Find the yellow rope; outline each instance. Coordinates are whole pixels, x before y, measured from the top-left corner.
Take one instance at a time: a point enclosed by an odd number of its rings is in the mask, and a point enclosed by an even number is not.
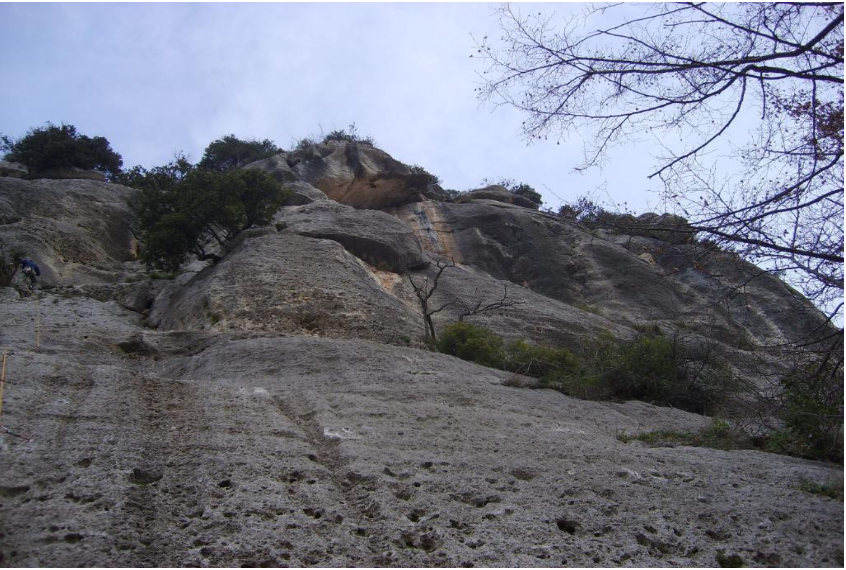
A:
[[[2,417],[3,389],[4,389],[6,372],[7,354],[5,350],[2,357],[2,372],[0,372],[0,417]]]
[[[36,335],[35,350],[38,351],[40,344],[40,320],[41,322],[40,313],[40,298],[37,292],[34,292],[36,300],[36,306],[37,310],[36,319]]]

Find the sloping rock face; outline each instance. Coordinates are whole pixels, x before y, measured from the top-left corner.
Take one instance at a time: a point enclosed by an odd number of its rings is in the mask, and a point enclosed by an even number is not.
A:
[[[694,244],[672,243],[652,238],[595,231],[550,215],[502,203],[478,202],[459,204],[425,202],[407,205],[391,211],[414,228],[424,248],[496,278],[526,287],[543,296],[610,317],[618,324],[657,322],[693,330],[722,342],[766,344],[796,340],[821,326],[825,318],[809,302],[776,278],[728,254],[713,254]]]
[[[412,203],[381,212],[355,209],[326,200],[281,209],[271,226],[246,231],[217,265],[193,264],[174,280],[148,279],[129,255],[132,190],[91,181],[0,181],[0,237],[24,245],[59,287],[24,298],[11,288],[0,288],[0,344],[8,356],[2,425],[32,441],[0,433],[3,475],[0,485],[0,564],[7,566],[416,566],[718,566],[730,559],[751,566],[843,566],[843,503],[800,490],[803,482],[843,484],[842,467],[754,451],[726,451],[686,447],[653,448],[620,441],[617,434],[658,430],[695,431],[711,425],[707,417],[638,402],[579,401],[552,390],[516,388],[531,380],[421,349],[422,316],[409,279],[433,282],[439,261],[454,259],[431,299],[435,307],[452,302],[435,319],[439,330],[478,300],[498,300],[506,291],[514,306],[470,319],[513,339],[576,347],[602,333],[628,339],[638,324],[653,323],[671,331],[686,325],[702,338],[736,345],[724,355],[741,360],[740,338],[783,339],[812,327],[819,313],[795,316],[808,302],[730,256],[702,256],[693,245],[596,231],[512,204],[482,200],[466,204]],[[726,297],[726,286],[749,282],[743,298]]]
[[[4,343],[16,347],[9,360],[4,424],[34,438],[30,442],[3,435],[4,479],[0,487],[0,547],[4,565],[17,566],[453,566],[718,566],[719,557],[738,556],[747,566],[838,566],[842,564],[843,503],[798,490],[801,480],[825,482],[843,477],[838,467],[752,451],[725,452],[700,448],[649,448],[617,441],[616,433],[659,429],[695,430],[707,425],[707,418],[635,402],[618,404],[577,401],[552,391],[509,388],[509,375],[434,353],[370,342],[261,333],[157,332],[142,329],[138,317],[110,303],[48,295],[43,300],[45,328],[37,351],[33,337],[34,298],[2,304]]]
[[[131,230],[134,220],[127,202],[135,191],[123,186],[86,180],[39,180],[29,181],[0,177],[0,239],[8,250],[20,249],[40,265],[45,282],[55,285],[113,282],[116,278],[116,272],[123,270],[122,262],[133,260],[136,243]]]
[[[324,193],[307,183],[299,181],[285,183],[285,187],[292,192],[292,196],[285,202],[285,206],[296,206],[310,204],[317,201],[324,201],[329,199]]]
[[[417,237],[411,228],[394,217],[379,211],[358,211],[333,201],[326,201],[299,208],[282,210],[275,219],[289,231],[307,237],[328,239],[339,242],[346,250],[374,267],[396,273],[402,273],[410,269],[422,267],[427,264]]]
[[[220,263],[199,273],[184,285],[176,284],[178,289],[167,301],[154,303],[151,318],[161,330],[238,330],[276,332],[346,338],[364,338],[387,342],[409,341],[420,334],[420,323],[403,302],[388,293],[362,262],[333,240],[315,239],[284,233],[272,232],[246,239]]]
[[[75,179],[91,180],[101,182],[106,182],[106,176],[101,172],[94,170],[87,170],[75,167],[61,167],[59,168],[53,168],[42,171],[38,171],[30,173],[29,179],[56,179],[60,180]]]
[[[429,181],[427,177],[415,172],[383,151],[367,144],[331,141],[289,153],[284,153],[271,158],[250,164],[247,168],[258,168],[273,175],[280,181],[304,181],[322,191],[332,200],[359,208],[379,209],[401,205],[414,199],[425,190]]]
[[[467,202],[475,200],[492,200],[537,210],[539,205],[525,197],[513,193],[503,186],[499,185],[491,185],[484,188],[473,190],[462,196],[459,202]]]
[[[23,179],[28,179],[28,169],[24,165],[19,163],[0,160],[0,177],[9,177]]]

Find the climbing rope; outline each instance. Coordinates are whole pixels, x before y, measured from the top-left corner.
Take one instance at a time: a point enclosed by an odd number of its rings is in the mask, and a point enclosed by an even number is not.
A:
[[[4,349],[2,356],[2,364],[0,367],[0,419],[2,419],[2,415],[3,397],[5,385],[7,362],[9,356],[8,351]],[[40,346],[41,326],[40,298],[37,292],[33,288],[32,293],[35,297],[36,304],[35,351],[38,351]],[[15,432],[0,423],[0,433],[6,434],[11,436],[20,438],[28,442],[32,439]]]
[[[2,419],[2,413],[3,395],[5,384],[6,370],[8,355],[7,351],[4,350],[2,357],[2,369],[0,372],[0,419]],[[8,435],[22,439],[28,442],[32,439],[13,431],[0,423],[0,432]]]
[[[34,289],[33,291],[36,301],[36,331],[35,350],[38,351],[40,346],[40,326],[41,322],[40,303],[40,297]]]
[[[6,372],[7,352],[4,350],[2,357],[2,370],[0,373],[0,419],[2,419],[2,415],[3,393],[4,389]]]

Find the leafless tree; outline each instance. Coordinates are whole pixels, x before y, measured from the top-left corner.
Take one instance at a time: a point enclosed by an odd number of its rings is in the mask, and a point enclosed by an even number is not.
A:
[[[427,276],[423,282],[419,284],[413,280],[410,273],[405,274],[420,304],[424,321],[425,337],[427,341],[436,342],[437,337],[433,319],[434,315],[452,306],[459,306],[458,320],[462,321],[467,317],[496,311],[517,305],[519,301],[509,297],[508,288],[508,283],[503,283],[503,296],[497,300],[489,301],[480,297],[477,289],[472,300],[455,298],[440,305],[435,308],[431,301],[437,289],[442,275],[446,269],[457,267],[454,260],[447,261],[438,259],[436,263],[437,270],[431,282]]]
[[[440,278],[446,269],[456,267],[454,260],[448,262],[438,259],[436,262],[437,271],[430,283],[428,275],[421,284],[417,284],[412,278],[410,273],[406,273],[407,278],[420,304],[424,322],[425,337],[427,341],[432,342],[437,341],[436,333],[432,316],[455,304],[459,301],[453,300],[433,308],[430,302],[437,289]]]
[[[581,16],[560,19],[537,13],[526,15],[507,5],[498,8],[503,35],[498,42],[486,37],[477,42],[477,54],[487,64],[479,97],[525,111],[524,132],[531,139],[562,137],[575,132],[589,136],[582,169],[601,164],[612,147],[653,138],[663,149],[652,176],[663,181],[666,201],[690,219],[692,228],[765,269],[780,273],[820,307],[843,318],[843,3],[690,3],[639,5],[614,4],[588,10]]]

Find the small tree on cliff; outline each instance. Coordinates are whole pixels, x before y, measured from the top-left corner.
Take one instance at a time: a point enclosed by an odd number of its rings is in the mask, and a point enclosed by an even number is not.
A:
[[[143,247],[141,257],[147,264],[164,270],[173,271],[179,268],[189,253],[201,260],[220,261],[220,248],[247,228],[267,224],[289,194],[269,175],[256,169],[240,169],[223,172],[200,169],[192,166],[182,155],[170,164],[147,171],[139,167],[134,185],[142,190],[140,198],[134,207],[139,217]]]
[[[433,344],[438,341],[433,319],[434,315],[452,306],[459,306],[459,321],[463,322],[465,318],[499,310],[517,305],[519,301],[509,298],[508,285],[504,284],[503,295],[500,299],[488,302],[482,299],[455,299],[436,306],[432,303],[432,299],[438,287],[441,278],[446,269],[457,267],[454,260],[447,261],[438,259],[436,263],[437,270],[431,282],[427,276],[421,284],[416,283],[409,272],[405,274],[420,304],[424,322],[425,340]],[[477,290],[475,296],[479,296]]]
[[[449,262],[437,260],[436,263],[437,271],[431,282],[427,276],[420,285],[414,281],[410,273],[405,274],[420,304],[424,322],[425,338],[427,342],[433,343],[437,341],[437,337],[432,316],[455,304],[456,300],[445,303],[435,308],[431,305],[431,300],[436,291],[441,277],[445,270],[451,267],[455,267],[454,259]]]
[[[203,157],[197,165],[197,168],[221,171],[229,170],[260,160],[271,157],[284,151],[277,147],[274,142],[268,139],[260,141],[255,139],[243,140],[237,138],[234,134],[230,134],[209,144],[204,152]]]
[[[98,136],[92,138],[78,133],[73,125],[54,125],[48,122],[46,127],[30,129],[25,136],[16,141],[6,136],[2,136],[2,148],[7,151],[6,160],[22,163],[31,171],[41,171],[53,168],[63,168],[74,167],[90,170],[100,170],[111,177],[119,173],[123,164],[122,157],[112,149],[109,142],[106,138]]]

